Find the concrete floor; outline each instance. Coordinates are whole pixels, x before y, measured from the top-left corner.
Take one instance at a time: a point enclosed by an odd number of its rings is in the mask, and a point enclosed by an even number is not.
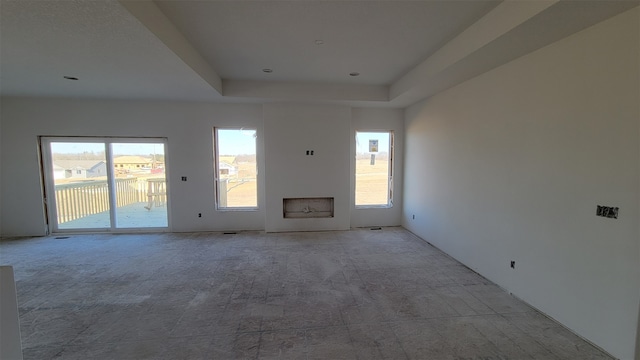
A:
[[[610,359],[605,354],[420,239],[400,228],[385,228],[380,231],[365,229],[331,232],[265,234],[258,232],[243,232],[233,235],[214,233],[119,235],[74,235],[64,240],[52,237],[3,241],[0,245],[0,264],[15,266],[23,346],[25,359],[431,359]]]

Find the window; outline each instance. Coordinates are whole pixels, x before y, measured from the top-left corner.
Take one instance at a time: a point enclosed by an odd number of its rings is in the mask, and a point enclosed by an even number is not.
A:
[[[393,196],[393,131],[372,131],[368,132],[360,131],[356,131],[355,185],[355,203],[356,207],[391,207]]]
[[[218,209],[233,210],[257,209],[257,185],[256,130],[243,128],[237,129],[216,128],[214,132],[215,154],[215,169],[216,200]]]

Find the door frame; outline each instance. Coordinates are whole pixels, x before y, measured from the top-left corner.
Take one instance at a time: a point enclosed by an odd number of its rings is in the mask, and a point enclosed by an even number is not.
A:
[[[123,137],[77,136],[39,136],[38,140],[42,184],[44,196],[43,200],[47,234],[68,233],[121,233],[144,232],[171,232],[171,227],[170,186],[169,182],[170,176],[167,152],[168,146],[168,139],[164,137]],[[96,143],[105,145],[105,151],[109,205],[110,226],[102,228],[59,229],[58,224],[55,191],[55,180],[53,174],[53,166],[51,144],[57,142]],[[167,227],[116,227],[116,214],[117,208],[116,204],[114,166],[111,143],[147,143],[162,144],[164,151],[164,166],[165,176]]]

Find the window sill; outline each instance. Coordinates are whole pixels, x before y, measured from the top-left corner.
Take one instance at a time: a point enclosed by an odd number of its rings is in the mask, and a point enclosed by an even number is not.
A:
[[[356,205],[355,208],[356,210],[367,209],[389,209],[393,207],[392,203],[391,205]]]
[[[255,207],[257,208],[217,208],[216,211],[221,212],[255,212],[259,210],[259,208]]]

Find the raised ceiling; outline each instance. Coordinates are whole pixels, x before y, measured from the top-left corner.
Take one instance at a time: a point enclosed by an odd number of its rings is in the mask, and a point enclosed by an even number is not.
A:
[[[497,5],[499,1],[320,1],[311,2],[301,1],[232,2],[155,1],[158,6],[220,75],[224,79],[334,83],[351,83],[377,85],[389,85]],[[262,68],[272,68],[274,73],[264,74]],[[352,71],[361,75],[354,79],[349,76]],[[321,40],[323,44],[317,45],[315,40]]]
[[[0,5],[0,90],[2,95],[178,100],[228,102],[263,101],[313,101],[397,107],[403,107],[619,13],[638,5],[638,1],[494,1],[475,0],[471,1],[200,1],[54,0],[47,1],[1,0]],[[76,76],[78,81],[65,80],[63,76]]]

